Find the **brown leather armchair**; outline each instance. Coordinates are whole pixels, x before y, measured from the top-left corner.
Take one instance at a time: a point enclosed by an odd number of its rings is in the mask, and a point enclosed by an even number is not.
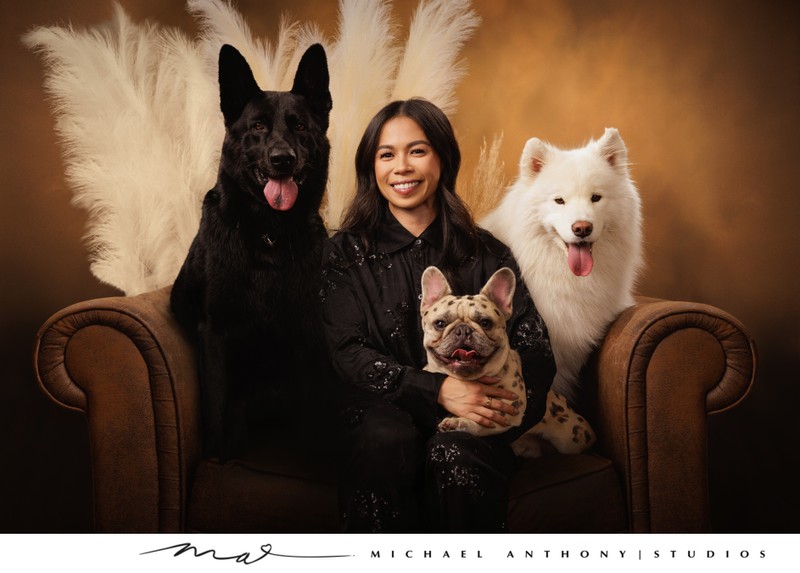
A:
[[[337,496],[330,444],[321,439],[330,434],[327,428],[308,426],[308,436],[269,435],[259,450],[223,464],[201,456],[198,377],[194,352],[170,313],[168,288],[133,297],[114,297],[78,303],[57,313],[43,325],[36,339],[35,366],[43,391],[58,404],[85,413],[90,435],[95,529],[102,532],[337,532]],[[509,507],[509,529],[514,532],[693,532],[709,530],[707,451],[707,415],[731,408],[744,398],[754,381],[756,358],[754,342],[742,324],[724,311],[706,305],[641,298],[616,320],[588,368],[590,385],[596,393],[595,427],[601,439],[594,452],[575,456],[555,455],[524,463],[512,479]]]

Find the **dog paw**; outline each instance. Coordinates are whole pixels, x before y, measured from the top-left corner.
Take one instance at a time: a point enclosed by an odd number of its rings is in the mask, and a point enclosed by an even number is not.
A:
[[[532,433],[526,433],[513,442],[511,446],[514,453],[518,457],[526,459],[533,459],[556,453],[558,453],[551,444],[542,438]]]
[[[474,422],[465,418],[453,417],[449,417],[441,421],[438,426],[439,430],[443,432],[460,431],[468,432],[474,434],[479,435],[481,430],[480,426]]]
[[[580,417],[578,417],[578,423],[573,426],[572,431],[572,442],[583,451],[593,445],[596,441],[596,437],[590,425]]]

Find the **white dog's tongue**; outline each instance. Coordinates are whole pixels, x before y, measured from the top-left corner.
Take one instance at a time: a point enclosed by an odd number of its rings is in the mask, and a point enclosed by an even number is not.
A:
[[[292,208],[298,196],[298,189],[297,185],[291,177],[280,179],[269,179],[264,189],[264,194],[266,199],[272,208],[279,211],[285,211]]]
[[[568,263],[570,268],[574,275],[583,277],[587,276],[591,273],[593,266],[593,261],[590,244],[585,243],[581,244],[569,244],[568,249]]]

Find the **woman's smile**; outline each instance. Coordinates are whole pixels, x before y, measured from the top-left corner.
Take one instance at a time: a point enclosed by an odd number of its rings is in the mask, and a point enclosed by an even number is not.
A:
[[[391,184],[392,188],[398,193],[402,195],[409,195],[420,183],[419,179],[412,181],[404,181]]]

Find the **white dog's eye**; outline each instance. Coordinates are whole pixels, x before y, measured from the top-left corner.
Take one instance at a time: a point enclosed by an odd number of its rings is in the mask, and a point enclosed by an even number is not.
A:
[[[484,318],[479,321],[480,326],[484,329],[488,329],[493,326],[493,322],[489,319],[488,318]]]
[[[441,330],[445,328],[446,324],[447,323],[443,320],[437,320],[433,322],[433,326],[438,330]]]
[[[565,203],[564,199],[560,197],[558,197],[554,199],[555,203],[560,205],[564,205]]]
[[[591,201],[595,203],[600,201],[602,197],[602,196],[598,194],[594,194],[591,198]]]

